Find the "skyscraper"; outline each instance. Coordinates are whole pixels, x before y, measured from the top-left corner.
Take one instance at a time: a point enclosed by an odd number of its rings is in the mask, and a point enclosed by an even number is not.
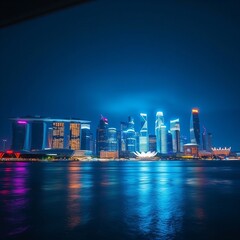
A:
[[[120,125],[120,142],[119,146],[120,148],[120,152],[124,152],[127,151],[127,132],[128,126],[127,122],[121,122]]]
[[[165,125],[161,125],[161,153],[166,154],[167,152],[167,130]]]
[[[190,122],[190,142],[193,143],[200,145],[199,146],[199,148],[201,144],[200,139],[200,130],[199,113],[199,109],[197,108],[193,108],[192,110]]]
[[[170,129],[172,136],[172,142],[173,152],[175,153],[180,152],[180,124],[179,119],[174,119],[176,120],[171,120],[170,123]]]
[[[83,150],[92,150],[93,152],[93,148],[91,149],[91,139],[90,124],[86,123],[82,124],[81,125],[81,148],[79,149]]]
[[[60,149],[64,148],[64,122],[53,122],[52,125],[53,129],[52,144],[52,148],[56,149]]]
[[[40,150],[52,148],[59,149],[68,149],[79,150],[81,143],[81,134],[80,132],[82,124],[86,124],[90,127],[90,122],[78,119],[61,119],[43,118],[39,116],[33,116],[35,117],[16,118],[12,118],[13,124],[13,129],[12,148],[15,150]]]
[[[126,140],[127,146],[127,151],[130,153],[135,151],[136,149],[136,135],[134,127],[134,121],[133,117],[129,116],[128,119],[127,136],[127,142]]]
[[[101,117],[97,130],[96,135],[96,152],[97,156],[100,156],[100,151],[107,151],[108,149],[108,119],[102,116]]]
[[[148,143],[149,145],[148,140],[148,127],[147,114],[143,113],[140,113],[141,122],[141,126],[139,140],[139,151],[142,152],[147,152],[149,148]]]
[[[116,151],[118,150],[117,137],[117,132],[116,128],[108,128],[108,149],[106,150],[111,151]]]
[[[70,135],[69,144],[69,148],[73,150],[79,150],[80,148],[80,134],[81,130],[80,132],[81,127],[79,123],[70,123]]]
[[[173,148],[172,137],[171,131],[168,131],[167,136],[167,153],[170,154],[173,152]]]
[[[25,121],[20,120],[12,123],[12,144],[11,148],[14,150],[23,150],[25,146],[26,139],[27,133],[26,135],[27,128],[27,124],[29,124]]]
[[[156,141],[157,147],[157,152],[160,152],[158,153],[162,152],[161,149],[161,126],[164,125],[164,121],[163,112],[158,112],[156,113],[155,128]]]
[[[157,148],[156,141],[156,135],[149,135],[149,151],[154,152],[155,150],[155,153],[157,149],[155,148]]]

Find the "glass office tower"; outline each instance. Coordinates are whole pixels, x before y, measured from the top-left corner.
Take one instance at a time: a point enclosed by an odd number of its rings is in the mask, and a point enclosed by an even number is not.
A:
[[[147,115],[146,113],[142,113],[140,114],[141,122],[141,126],[139,140],[139,151],[142,152],[147,152],[149,148],[148,143],[149,145],[148,139],[149,141],[148,130],[148,126]]]
[[[199,148],[201,144],[200,139],[201,134],[200,133],[200,128],[199,113],[199,109],[197,108],[193,108],[192,110],[190,122],[190,142],[196,144],[200,145],[199,146]]]
[[[180,124],[179,119],[174,119],[176,120],[171,120],[170,123],[170,129],[172,136],[172,143],[173,153],[181,152],[180,151]]]
[[[128,118],[128,122],[127,133],[126,132],[127,136],[126,142],[127,146],[127,151],[130,152],[134,152],[136,149],[136,135],[134,127],[134,121],[133,117],[129,116]]]
[[[164,125],[164,121],[163,112],[158,112],[156,113],[155,128],[156,141],[157,147],[157,152],[161,153],[162,152],[161,149],[161,126]]]
[[[97,156],[100,156],[100,151],[108,151],[108,119],[102,116],[101,117],[97,130],[96,135],[96,152]]]
[[[116,128],[108,128],[108,151],[116,151],[118,150],[117,137],[117,132]]]

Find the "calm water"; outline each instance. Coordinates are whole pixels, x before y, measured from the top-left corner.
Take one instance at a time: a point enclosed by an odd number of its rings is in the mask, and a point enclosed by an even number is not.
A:
[[[0,163],[0,239],[87,239],[240,239],[240,161],[191,161],[187,162],[177,161],[159,161],[157,162],[91,162],[81,163],[77,162],[31,163]]]

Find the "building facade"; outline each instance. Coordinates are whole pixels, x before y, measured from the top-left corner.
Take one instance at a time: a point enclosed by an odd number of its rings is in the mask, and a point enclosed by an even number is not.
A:
[[[190,122],[190,142],[196,144],[198,144],[200,149],[201,144],[200,139],[201,134],[200,133],[200,128],[199,113],[199,109],[197,108],[193,108],[192,110]]]
[[[167,154],[167,129],[165,125],[162,125],[161,128],[161,153],[163,154]]]
[[[179,119],[175,119],[170,121],[170,129],[172,136],[172,143],[173,153],[177,153],[180,152],[180,123]]]
[[[154,152],[158,151],[157,150],[157,144],[156,135],[149,135],[149,151]]]
[[[116,128],[108,128],[108,146],[107,151],[116,151],[114,152],[118,151],[117,135],[117,131]]]
[[[149,148],[149,144],[148,139],[149,138],[148,133],[148,127],[147,114],[145,113],[141,113],[140,116],[141,126],[140,130],[139,143],[139,151],[142,152],[147,152]]]
[[[108,119],[102,116],[101,117],[96,133],[96,155],[99,156],[101,151],[108,151]]]
[[[164,125],[164,121],[163,112],[157,112],[156,114],[155,127],[155,131],[157,146],[157,152],[161,153],[162,151],[161,146],[162,148],[162,142],[161,144],[162,140],[161,127],[162,126]]]
[[[90,151],[94,152],[92,138],[93,137],[91,133],[90,126],[90,124],[88,123],[82,123],[81,126],[81,150],[92,150]]]
[[[31,117],[24,118],[12,118],[12,150],[24,150],[31,151],[49,149],[65,149],[80,150],[81,146],[81,124],[88,124],[90,127],[90,121],[88,121],[77,119],[57,119],[53,118]]]

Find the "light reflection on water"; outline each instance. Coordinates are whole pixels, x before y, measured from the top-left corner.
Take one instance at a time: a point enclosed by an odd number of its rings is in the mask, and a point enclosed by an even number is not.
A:
[[[156,162],[143,161],[139,162],[90,162],[82,163],[78,162],[38,163],[8,163],[0,164],[0,219],[3,224],[0,230],[0,236],[27,239],[114,239],[141,239],[193,239],[220,238],[227,233],[231,240],[231,234],[238,234],[238,227],[236,223],[238,218],[240,194],[236,189],[240,189],[240,163],[202,162],[160,161]]]
[[[2,226],[6,235],[9,236],[21,234],[29,228],[29,224],[27,223],[28,217],[26,212],[28,207],[29,201],[27,194],[28,190],[29,190],[27,186],[28,172],[27,163],[16,163],[14,167],[6,165],[6,168],[1,169],[1,188],[0,195],[1,203],[1,215],[3,219],[1,226]]]

